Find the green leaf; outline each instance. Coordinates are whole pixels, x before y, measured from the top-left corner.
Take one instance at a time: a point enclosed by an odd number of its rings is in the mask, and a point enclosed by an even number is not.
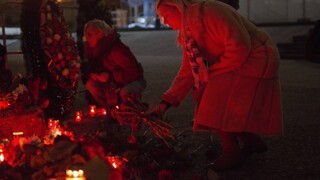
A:
[[[97,156],[93,158],[85,164],[84,169],[86,179],[95,180],[107,180],[110,174],[110,170],[108,164],[98,156]]]
[[[56,143],[48,150],[49,151],[44,153],[44,158],[48,161],[54,162],[55,161],[66,159],[71,157],[72,153],[77,146],[77,144],[73,142],[69,141],[60,141]]]

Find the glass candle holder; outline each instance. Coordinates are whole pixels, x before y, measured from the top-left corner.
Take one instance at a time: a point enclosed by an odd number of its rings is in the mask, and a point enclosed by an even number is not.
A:
[[[81,169],[67,169],[66,172],[66,180],[85,180],[84,171]]]
[[[4,146],[5,148],[4,144],[1,143],[0,146],[0,163],[4,162],[5,161],[4,150]]]
[[[82,120],[82,112],[81,111],[77,111],[75,114],[75,122],[81,122]]]
[[[96,114],[96,106],[94,105],[90,105],[89,108],[89,113],[92,117],[93,116]]]

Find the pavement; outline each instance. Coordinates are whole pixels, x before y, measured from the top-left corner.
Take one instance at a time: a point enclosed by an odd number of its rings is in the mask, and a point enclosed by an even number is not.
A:
[[[320,157],[319,153],[320,147],[320,65],[303,60],[294,60],[282,59],[280,67],[280,78],[282,87],[284,135],[277,137],[263,137],[269,147],[269,151],[263,154],[253,155],[246,159],[242,166],[236,169],[224,172],[220,172],[216,174],[218,179],[227,180],[294,180],[313,180],[320,179]],[[181,49],[175,44],[176,32],[167,30],[165,31],[145,31],[121,32],[121,38],[131,49],[143,66],[145,70],[145,76],[148,84],[142,101],[148,102],[151,107],[157,104],[161,96],[169,86],[180,65],[181,53]],[[215,134],[204,134],[191,132],[191,122],[193,114],[193,107],[194,103],[189,95],[180,106],[169,110],[167,115],[176,133],[184,131],[190,134],[188,141],[190,150],[194,150],[200,147],[195,156],[198,166],[191,170],[187,170],[176,175],[176,179],[186,180],[190,179],[195,174],[199,174],[206,177],[205,164],[212,160],[207,157],[208,147],[219,147],[219,143]],[[19,55],[9,55],[8,60],[9,67],[16,73],[20,73],[24,74],[24,62],[21,54]],[[75,108],[83,108],[87,106],[82,94],[80,92],[76,98]],[[19,51],[20,43],[17,41],[8,45],[8,51]],[[284,41],[278,33],[283,31],[276,30],[272,35],[278,41]],[[80,82],[79,91],[86,89]]]

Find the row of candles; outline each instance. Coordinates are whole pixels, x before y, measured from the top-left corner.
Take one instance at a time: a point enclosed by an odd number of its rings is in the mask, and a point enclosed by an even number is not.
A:
[[[60,135],[64,135],[69,137],[72,140],[74,140],[74,135],[72,132],[64,130],[61,126],[59,120],[51,118],[48,119],[48,123],[49,137],[48,135],[46,139],[45,137],[45,144],[51,144],[54,142],[54,138],[55,138]],[[100,116],[105,116],[106,114],[106,110],[103,108],[98,108],[94,105],[90,105],[89,108],[89,114],[91,117]],[[76,113],[75,111],[75,117],[74,121],[78,123],[83,121],[83,114],[81,111],[77,111]]]
[[[67,169],[66,172],[66,180],[85,180],[85,174],[83,170],[81,169]],[[109,155],[105,158],[113,169],[117,169],[121,167],[126,161],[126,159],[125,158],[121,158],[118,156],[113,156]],[[48,128],[53,135],[54,136],[60,135],[63,134],[60,129],[62,129],[58,120],[49,119],[48,124]],[[106,116],[107,114],[106,110],[103,108],[98,108],[94,105],[90,105],[89,108],[89,113],[90,117],[102,116]],[[84,114],[80,111],[76,111],[75,113],[75,117],[74,121],[78,123],[83,121]]]
[[[98,108],[94,105],[90,105],[89,108],[89,115],[92,117],[99,116],[103,116],[107,115],[107,113],[105,109],[103,108]],[[81,111],[77,111],[75,114],[75,122],[81,122],[83,117],[83,113]]]

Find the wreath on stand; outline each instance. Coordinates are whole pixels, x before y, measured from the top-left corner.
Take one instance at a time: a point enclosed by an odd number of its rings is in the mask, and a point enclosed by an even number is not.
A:
[[[22,4],[21,22],[22,40],[22,49],[24,54],[27,76],[40,81],[40,83],[34,88],[39,90],[38,96],[46,96],[49,100],[49,106],[47,107],[45,112],[47,116],[53,117],[57,115],[64,115],[71,110],[74,100],[76,94],[78,78],[80,73],[80,60],[74,39],[72,37],[62,13],[60,6],[53,0],[24,0]]]

